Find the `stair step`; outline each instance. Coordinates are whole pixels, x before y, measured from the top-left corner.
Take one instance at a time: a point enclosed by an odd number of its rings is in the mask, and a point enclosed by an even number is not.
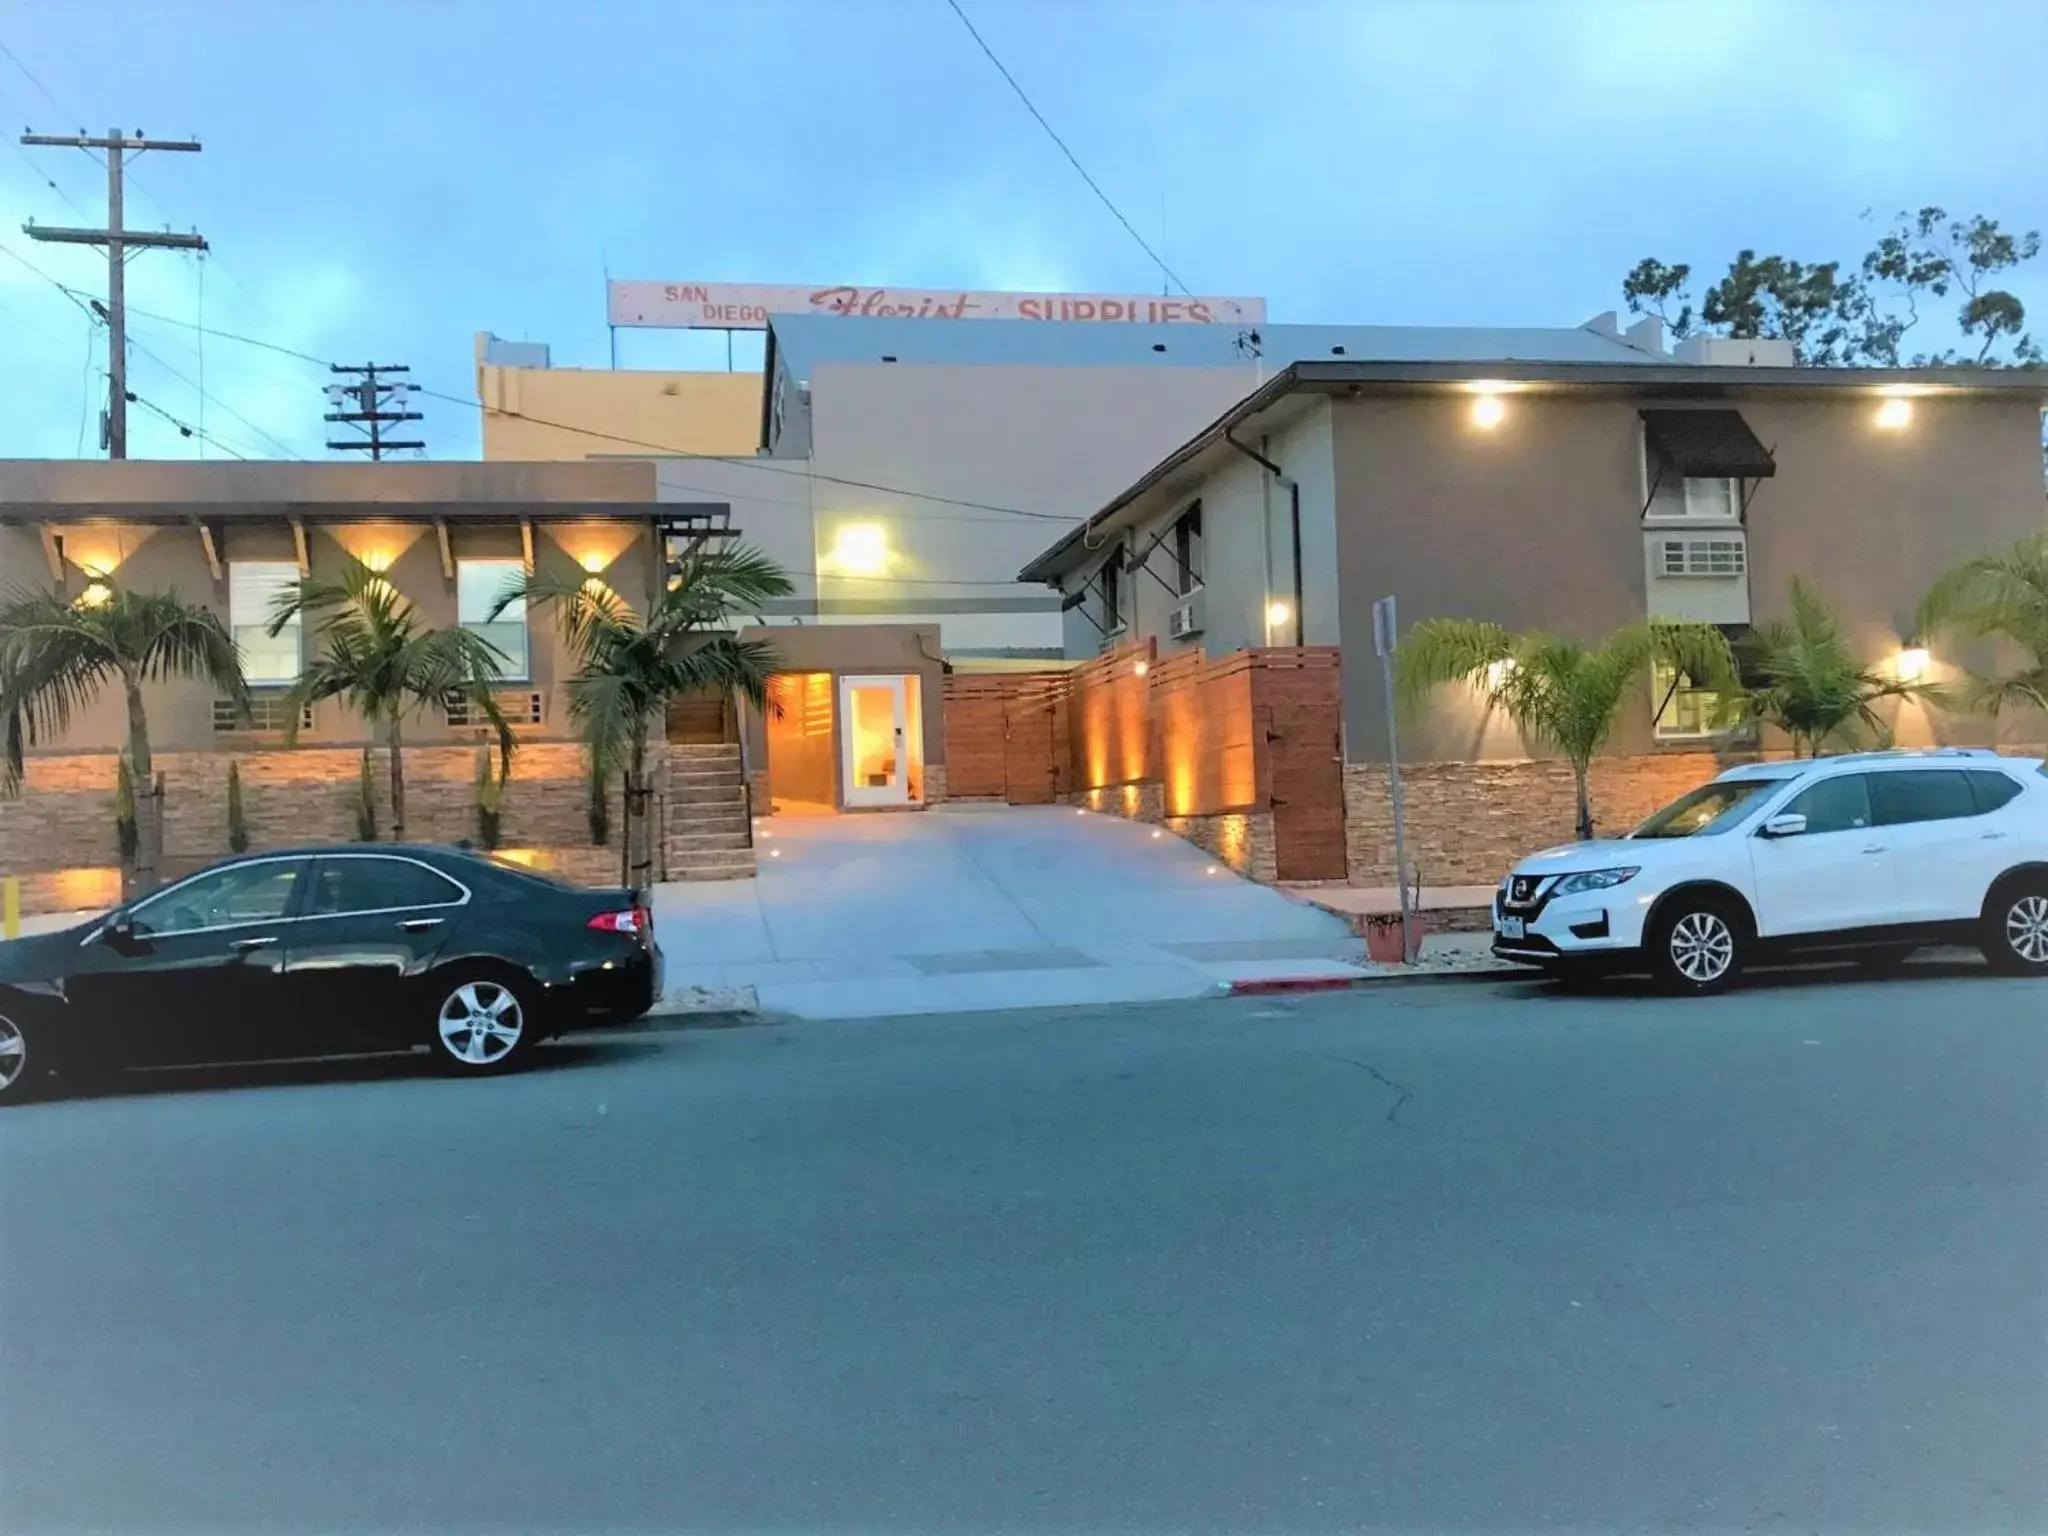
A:
[[[748,842],[745,828],[726,831],[695,831],[670,834],[666,842],[672,855],[704,851],[730,851],[751,853],[752,845]]]
[[[735,743],[719,744],[672,744],[667,748],[669,759],[699,762],[710,760],[724,760],[739,761],[739,749]]]

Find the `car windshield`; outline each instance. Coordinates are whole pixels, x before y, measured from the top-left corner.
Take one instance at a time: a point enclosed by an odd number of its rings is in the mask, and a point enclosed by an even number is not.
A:
[[[1741,809],[1752,804],[1761,793],[1783,782],[1779,779],[1748,779],[1718,780],[1699,787],[1653,814],[1628,835],[1634,839],[1673,838],[1722,833],[1739,821]]]

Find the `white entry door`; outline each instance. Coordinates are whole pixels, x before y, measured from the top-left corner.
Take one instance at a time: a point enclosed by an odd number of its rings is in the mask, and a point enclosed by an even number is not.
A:
[[[910,801],[910,728],[907,677],[899,676],[842,676],[839,682],[839,715],[843,771],[843,803],[849,807],[908,805]]]

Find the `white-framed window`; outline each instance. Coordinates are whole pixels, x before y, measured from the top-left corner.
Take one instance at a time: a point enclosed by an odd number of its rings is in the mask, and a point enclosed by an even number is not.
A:
[[[1737,521],[1740,511],[1740,498],[1738,483],[1733,479],[1688,477],[1683,480],[1683,507],[1685,517],[1706,520]]]
[[[1119,545],[1108,562],[1101,569],[1098,579],[1102,596],[1103,629],[1107,633],[1114,634],[1125,626],[1122,584],[1124,573],[1124,549]]]
[[[1203,586],[1203,536],[1201,503],[1197,501],[1178,518],[1174,525],[1171,538],[1175,565],[1176,591],[1182,597],[1190,596]]]
[[[256,686],[287,684],[297,681],[303,666],[303,625],[297,615],[274,636],[267,632],[276,599],[295,588],[301,577],[295,561],[229,561],[228,566],[230,628],[240,654],[245,680]]]
[[[1657,709],[1652,732],[1657,740],[1684,740],[1726,736],[1739,729],[1730,701],[1716,691],[1694,687],[1665,662],[1656,662],[1652,669],[1652,704]]]
[[[462,628],[492,644],[506,659],[498,674],[507,679],[525,679],[531,674],[526,600],[519,596],[494,618],[491,612],[505,592],[524,580],[524,565],[520,558],[457,559],[458,621]]]

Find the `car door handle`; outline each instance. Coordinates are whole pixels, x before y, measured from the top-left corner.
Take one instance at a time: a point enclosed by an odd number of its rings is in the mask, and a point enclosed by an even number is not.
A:
[[[1882,853],[1887,851],[1887,845],[1876,844],[1866,846],[1860,851],[1864,854],[1875,854]]]
[[[440,925],[444,920],[440,918],[417,918],[400,921],[397,926],[400,930],[408,932],[418,932]]]
[[[239,952],[249,951],[276,944],[276,935],[243,938],[231,941],[229,945],[230,949]]]
[[[2001,831],[1993,831],[1982,834],[1980,840],[1990,841],[2002,840],[2008,835]]]

